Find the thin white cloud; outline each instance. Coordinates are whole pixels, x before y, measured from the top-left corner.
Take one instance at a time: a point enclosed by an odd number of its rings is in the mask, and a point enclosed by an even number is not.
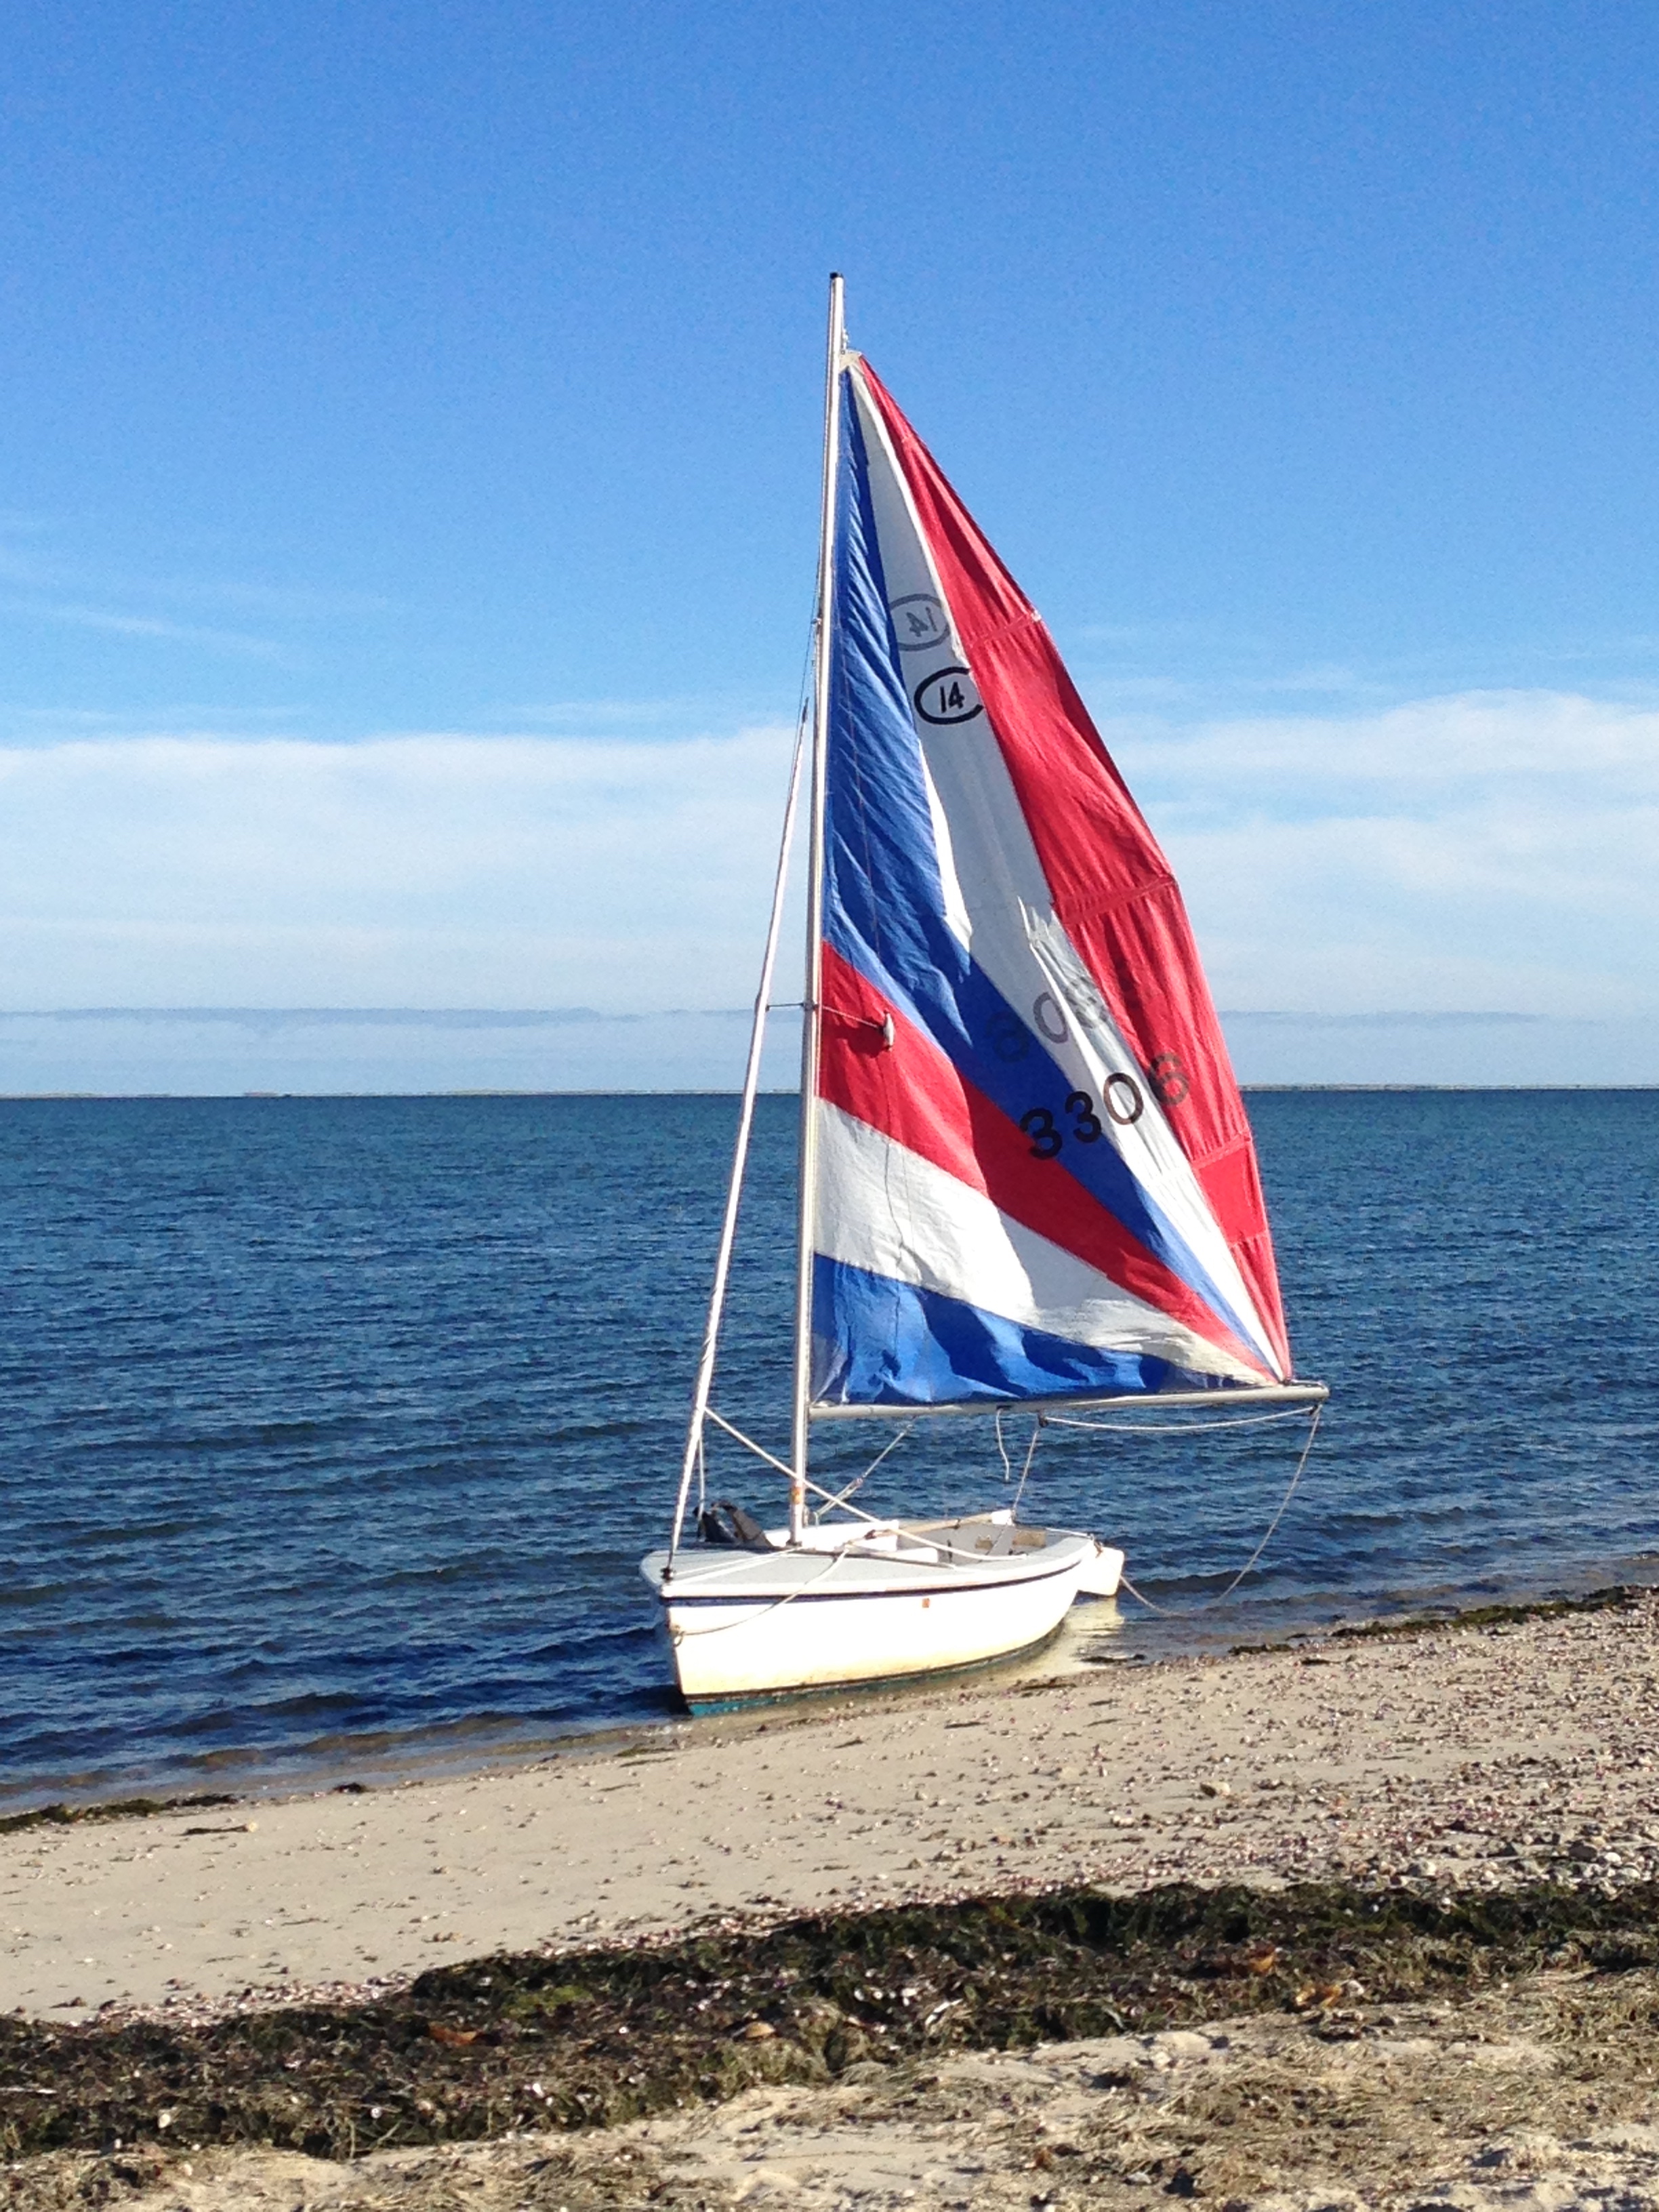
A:
[[[751,988],[787,768],[788,732],[764,727],[724,738],[643,744],[615,740],[402,737],[347,745],[203,736],[72,740],[0,751],[0,1002],[8,1005],[591,1005],[613,1011],[740,1005]]]
[[[210,741],[227,741],[240,732],[249,736],[293,726],[297,716],[294,706],[205,707],[185,702],[170,708],[147,711],[143,730],[134,731],[131,714],[111,710],[82,708],[0,705],[0,716],[9,725],[11,741],[100,735],[130,740],[137,736],[202,737]],[[7,740],[0,737],[0,750]]]
[[[1235,802],[1241,791],[1254,801],[1300,806],[1325,805],[1339,788],[1363,781],[1394,795],[1416,786],[1425,796],[1458,781],[1515,789],[1522,781],[1546,784],[1559,794],[1577,788],[1590,800],[1609,794],[1609,778],[1621,789],[1659,794],[1659,715],[1650,708],[1553,692],[1509,690],[1467,693],[1420,700],[1365,715],[1286,715],[1218,720],[1176,732],[1126,726],[1113,743],[1149,781],[1179,791],[1184,804],[1214,808]]]
[[[17,618],[49,622],[126,637],[185,644],[218,652],[264,658],[275,657],[279,650],[271,641],[244,633],[98,607],[71,601],[58,601],[33,598],[15,598],[0,600],[0,613]]]
[[[0,1006],[155,1005],[595,1006],[615,1012],[740,1006],[751,989],[786,774],[789,732],[769,726],[684,741],[612,736],[398,736],[342,745],[215,734],[45,737],[0,753]],[[1376,714],[1238,719],[1172,732],[1142,720],[1107,733],[1183,882],[1219,1002],[1236,1008],[1328,1013],[1483,1011],[1618,1020],[1659,1014],[1659,714],[1559,694],[1461,694]]]
[[[1569,696],[1508,691],[1426,700],[1368,716],[1303,716],[1222,721],[1179,733],[1120,729],[1110,738],[1185,884],[1219,996],[1232,1005],[1338,1012],[1406,1007],[1612,1015],[1659,1011],[1653,946],[1659,932],[1659,713]]]
[[[11,595],[0,601],[0,613],[16,620],[51,622],[129,637],[188,644],[211,651],[270,657],[278,650],[272,640],[211,623],[181,620],[176,612],[155,612],[154,608],[209,613],[226,609],[283,623],[384,615],[393,604],[382,595],[251,581],[234,577],[121,572],[118,566],[79,561],[52,550],[62,532],[42,524],[37,533],[44,542],[21,549],[3,540],[29,535],[23,518],[0,516],[0,580],[11,587]]]

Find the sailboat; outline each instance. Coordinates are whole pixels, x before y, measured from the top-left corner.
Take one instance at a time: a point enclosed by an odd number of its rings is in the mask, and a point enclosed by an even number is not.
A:
[[[873,1515],[813,1475],[810,1439],[823,1424],[969,1417],[1081,1420],[1105,1408],[1317,1408],[1326,1386],[1294,1378],[1253,1139],[1175,878],[1096,730],[1042,623],[866,359],[846,344],[842,280],[830,279],[822,514],[811,684],[798,735],[726,1201],[669,1543],[641,1563],[665,1620],[681,1694],[695,1711],[975,1666],[1042,1643],[1078,1596],[1115,1594],[1125,1554],[1085,1531],[1024,1525],[1010,1508],[917,1521]],[[792,1419],[787,1453],[768,1450],[714,1404],[714,1380],[796,823],[805,787],[807,868]],[[744,1447],[787,1492],[787,1520],[770,1528],[743,1505],[707,1495],[710,1429]]]

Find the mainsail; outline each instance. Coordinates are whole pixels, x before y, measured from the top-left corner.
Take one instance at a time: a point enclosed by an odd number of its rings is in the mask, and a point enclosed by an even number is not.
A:
[[[1253,1141],[1175,878],[1092,725],[1046,629],[870,368],[854,355],[842,371],[833,550],[817,1096],[812,1103],[811,1413],[1273,1386],[1292,1372]]]

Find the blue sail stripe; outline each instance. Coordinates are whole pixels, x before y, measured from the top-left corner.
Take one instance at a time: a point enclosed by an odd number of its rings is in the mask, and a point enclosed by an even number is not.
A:
[[[1168,1389],[1229,1389],[1240,1387],[1234,1377],[1186,1369],[1158,1357],[1082,1344],[1008,1319],[962,1300],[817,1254],[813,1271],[813,1400],[818,1403],[919,1407],[977,1401],[1017,1402],[1024,1398],[1078,1393],[1150,1396]]]

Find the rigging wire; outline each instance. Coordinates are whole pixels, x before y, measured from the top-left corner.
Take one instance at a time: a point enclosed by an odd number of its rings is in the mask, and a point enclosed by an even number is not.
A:
[[[1017,1516],[1019,1504],[1030,1478],[1036,1453],[1044,1424],[1043,1416],[1038,1415],[1033,1424],[1032,1431],[1016,1492],[1010,1509],[1011,1517]]]
[[[858,1492],[889,1455],[911,1434],[915,1425],[914,1419],[901,1427],[852,1484],[836,1495],[828,1498],[825,1510],[843,1504]],[[814,1515],[815,1520],[821,1516]]]
[[[1323,1404],[1316,1404],[1311,1412],[1308,1435],[1285,1491],[1268,1527],[1249,1558],[1219,1593],[1206,1601],[1207,1606],[1218,1605],[1229,1598],[1258,1563],[1280,1523],[1298,1488],[1317,1435],[1323,1410]],[[1147,1610],[1162,1618],[1180,1619],[1206,1608],[1199,1607],[1176,1610],[1159,1606],[1139,1591],[1126,1574],[1120,1574],[1120,1585]]]
[[[1263,1425],[1305,1418],[1308,1409],[1300,1404],[1266,1413],[1231,1417],[1218,1420],[1190,1420],[1170,1423],[1093,1421],[1048,1413],[1042,1417],[1051,1425],[1075,1429],[1126,1435],[1174,1435],[1209,1433],[1215,1431]]]
[[[690,1486],[696,1475],[700,1513],[707,1501],[706,1434],[732,1255],[735,1249],[779,937],[786,896],[809,723],[808,673],[815,665],[811,646],[803,670],[790,780],[766,941],[750,1030],[748,1056],[722,1225],[668,1548],[670,1574],[680,1545]]]
[[[678,1626],[671,1632],[676,1640],[696,1638],[730,1632],[733,1628],[751,1625],[788,1605],[819,1583],[846,1556],[844,1552],[828,1554],[823,1567],[795,1588],[755,1613],[745,1611],[734,1619],[714,1622],[703,1629]]]

